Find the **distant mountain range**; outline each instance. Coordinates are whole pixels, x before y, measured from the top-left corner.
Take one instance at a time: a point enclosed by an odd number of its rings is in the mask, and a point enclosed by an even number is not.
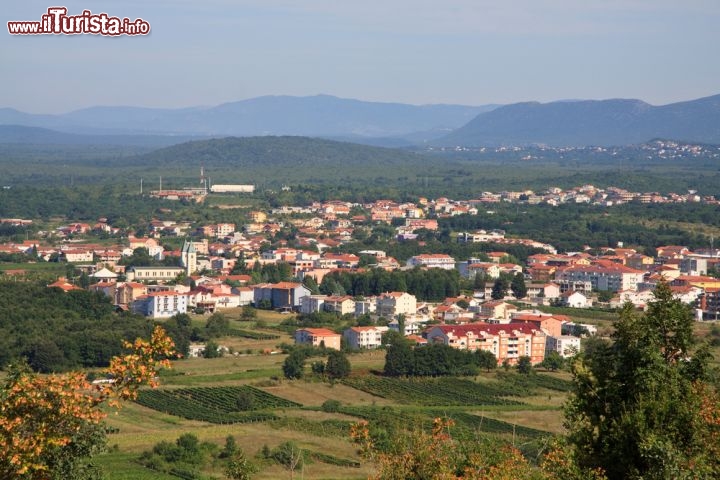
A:
[[[399,137],[427,132],[427,137],[437,138],[465,124],[479,114],[497,107],[497,105],[473,106],[449,105],[427,105],[419,106],[396,103],[368,102],[323,95],[304,97],[282,96],[266,96],[209,107],[198,107],[179,109],[163,109],[132,107],[92,107],[58,115],[42,115],[30,114],[7,108],[0,109],[0,125],[19,125],[46,128],[76,134],[144,134],[210,136],[236,136],[287,135],[348,138],[377,137]]]
[[[554,146],[619,146],[642,143],[658,138],[690,142],[720,144],[720,95],[655,107],[639,100],[619,99],[594,101],[568,100],[542,104],[534,102],[498,106],[424,105],[370,102],[318,95],[309,97],[267,96],[209,107],[196,107],[180,109],[160,109],[133,107],[93,107],[59,115],[28,114],[9,108],[0,108],[0,143],[114,144],[152,146],[165,146],[193,139],[234,136],[308,136],[387,147],[399,147],[425,145],[479,147],[543,145]]]
[[[433,142],[438,145],[453,146],[521,146],[532,145],[565,146],[619,146],[642,143],[657,138],[672,139],[681,141],[720,144],[720,95],[690,101],[675,103],[662,106],[653,106],[638,100],[566,101],[542,104],[535,102],[513,104],[480,114],[466,125]]]
[[[45,128],[16,125],[0,125],[0,144],[49,145],[129,145],[156,148],[164,147],[194,140],[207,138],[184,135],[138,135],[84,134],[73,134]]]

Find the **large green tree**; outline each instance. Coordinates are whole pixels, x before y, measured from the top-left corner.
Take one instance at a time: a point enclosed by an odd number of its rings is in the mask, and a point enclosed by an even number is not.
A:
[[[510,287],[513,294],[517,299],[521,299],[527,297],[527,288],[525,282],[524,275],[519,272],[513,276]]]
[[[674,298],[669,287],[663,282],[656,287],[655,298],[644,315],[637,314],[630,304],[624,307],[616,324],[612,343],[594,342],[591,349],[580,354],[573,365],[574,387],[566,413],[566,425],[573,454],[581,468],[602,468],[610,479],[651,479],[720,478],[720,459],[717,454],[718,417],[716,401],[709,401],[708,386],[704,381],[707,370],[707,355],[694,347],[692,313],[690,308]],[[714,413],[708,415],[709,402]]]
[[[332,379],[338,379],[348,377],[351,371],[351,365],[346,355],[340,351],[333,350],[329,353],[327,362],[324,370],[327,376]]]
[[[283,363],[282,367],[284,376],[289,379],[301,379],[304,373],[305,355],[300,351],[295,350],[289,354]]]
[[[499,300],[503,299],[507,295],[508,289],[508,281],[503,278],[497,278],[494,283],[491,294],[491,298],[495,300]]]

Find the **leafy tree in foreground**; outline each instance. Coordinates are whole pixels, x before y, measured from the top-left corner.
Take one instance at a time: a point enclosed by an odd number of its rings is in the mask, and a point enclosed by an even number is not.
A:
[[[593,346],[592,353],[583,352],[573,365],[574,389],[566,411],[566,421],[572,453],[581,468],[602,468],[610,479],[701,479],[720,478],[720,447],[717,440],[720,433],[720,414],[718,398],[703,378],[707,371],[707,356],[700,351],[693,351],[692,313],[689,307],[674,299],[668,286],[662,282],[656,287],[655,298],[644,315],[638,315],[629,304],[624,307],[615,326],[614,343],[599,343]]]
[[[361,453],[372,461],[376,467],[376,474],[370,477],[374,480],[395,479],[414,480],[461,480],[548,480],[552,478],[547,476],[542,471],[531,466],[518,450],[509,446],[502,446],[480,440],[465,442],[459,441],[452,436],[453,421],[437,418],[434,422],[432,432],[428,432],[422,429],[400,432],[391,438],[388,451],[382,448],[372,438],[367,422],[363,421],[351,426],[351,439],[360,446]]]
[[[138,386],[145,384],[154,385],[158,367],[169,367],[168,357],[174,355],[173,343],[158,326],[149,341],[139,339],[131,344],[126,342],[124,347],[132,349],[132,353],[113,358],[107,372],[115,382],[103,385],[91,385],[82,371],[58,375],[39,376],[21,367],[11,370],[0,393],[0,478],[27,480],[68,479],[84,479],[97,478],[97,471],[88,464],[87,460],[104,446],[105,437],[102,422],[106,414],[101,408],[105,404],[118,407],[120,400],[136,398]]]

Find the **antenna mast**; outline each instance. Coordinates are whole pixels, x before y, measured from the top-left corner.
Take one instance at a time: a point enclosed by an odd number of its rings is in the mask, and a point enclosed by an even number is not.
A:
[[[204,191],[204,193],[207,193],[207,178],[205,177],[204,168],[204,167],[201,163],[200,172],[200,183]]]

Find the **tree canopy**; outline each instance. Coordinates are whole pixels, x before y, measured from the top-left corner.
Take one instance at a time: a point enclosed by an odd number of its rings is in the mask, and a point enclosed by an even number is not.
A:
[[[118,401],[135,398],[139,386],[145,384],[155,385],[158,368],[170,366],[167,358],[173,354],[173,343],[158,326],[149,340],[138,339],[132,343],[126,342],[124,346],[130,353],[113,358],[106,373],[112,380],[110,384],[91,385],[82,372],[40,376],[20,366],[11,370],[0,392],[0,461],[0,478],[24,480],[71,479],[83,480],[97,478],[97,471],[88,462],[89,457],[98,452],[105,444],[105,431],[101,422],[107,413],[100,408],[105,404],[118,405]]]
[[[708,385],[704,382],[707,369],[707,358],[702,349],[695,348],[692,330],[693,317],[690,307],[673,298],[671,289],[663,282],[656,287],[655,298],[644,315],[638,315],[629,304],[622,311],[616,323],[612,343],[596,343],[591,350],[580,355],[573,366],[574,388],[566,413],[566,426],[569,431],[569,440],[580,467],[590,469],[599,468],[605,471],[609,479],[684,478],[717,478],[720,474],[720,450],[716,438],[720,432],[717,402],[708,391]]]

